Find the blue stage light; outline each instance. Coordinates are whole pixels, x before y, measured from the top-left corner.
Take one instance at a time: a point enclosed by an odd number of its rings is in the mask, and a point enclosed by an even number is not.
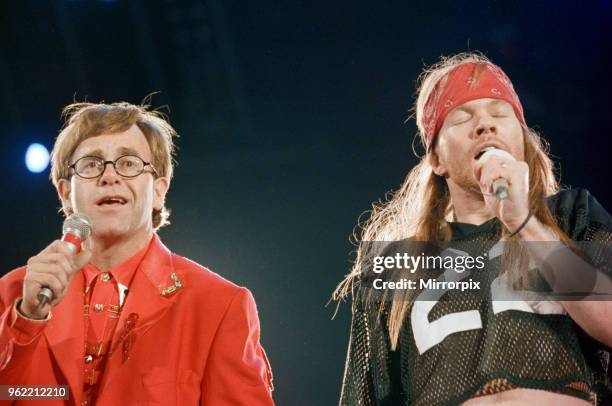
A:
[[[48,166],[50,157],[49,152],[46,147],[38,143],[32,143],[28,148],[26,152],[25,159],[26,166],[30,172],[37,173],[43,172]]]

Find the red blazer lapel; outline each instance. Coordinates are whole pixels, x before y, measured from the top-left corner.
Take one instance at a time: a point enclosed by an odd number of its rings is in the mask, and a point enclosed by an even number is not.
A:
[[[111,350],[100,387],[101,392],[108,386],[123,366],[130,363],[130,357],[134,346],[138,346],[138,336],[141,335],[162,318],[174,303],[183,286],[183,277],[175,271],[172,262],[172,254],[161,242],[155,233],[150,248],[136,271],[128,292],[112,342]]]
[[[71,398],[79,402],[82,396],[84,378],[83,374],[84,356],[84,301],[83,297],[84,275],[79,271],[75,276],[63,300],[52,309],[52,316],[44,330],[44,334],[54,358],[68,382],[71,392]]]

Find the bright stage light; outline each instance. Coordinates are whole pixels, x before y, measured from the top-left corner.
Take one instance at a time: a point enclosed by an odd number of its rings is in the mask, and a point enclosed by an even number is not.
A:
[[[37,143],[32,143],[28,148],[26,152],[25,159],[26,166],[30,172],[37,173],[43,172],[48,166],[50,157],[49,152],[46,147],[41,144]]]

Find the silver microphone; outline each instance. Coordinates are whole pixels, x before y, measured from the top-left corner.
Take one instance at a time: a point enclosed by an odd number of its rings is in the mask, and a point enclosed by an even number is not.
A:
[[[506,179],[502,178],[495,179],[492,185],[494,193],[499,200],[503,200],[509,197],[509,185]]]
[[[91,221],[84,213],[73,213],[64,220],[62,230],[62,241],[64,241],[73,254],[80,252],[81,248],[81,243],[89,238],[91,231]],[[39,302],[39,306],[43,306],[47,303],[52,301],[54,296],[52,291],[48,286],[43,286],[40,290],[37,296]]]
[[[503,200],[509,198],[509,185],[507,180],[503,178],[499,178],[494,180],[492,185],[494,194],[499,200]],[[515,158],[509,153],[503,150],[492,147],[488,147],[478,160],[483,164],[492,156],[497,156],[508,159],[508,160],[515,161]]]

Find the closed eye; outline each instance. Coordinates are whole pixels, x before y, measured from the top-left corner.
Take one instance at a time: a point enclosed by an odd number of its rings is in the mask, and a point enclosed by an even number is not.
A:
[[[450,117],[450,126],[453,126],[462,124],[468,121],[472,118],[472,115],[464,112],[458,114],[456,114]]]
[[[512,113],[512,108],[507,106],[499,106],[502,108],[498,108],[490,110],[490,113],[492,117],[509,117]]]
[[[456,119],[451,121],[451,126],[454,126],[462,124],[467,122],[472,118],[470,117],[461,117],[463,118]]]

